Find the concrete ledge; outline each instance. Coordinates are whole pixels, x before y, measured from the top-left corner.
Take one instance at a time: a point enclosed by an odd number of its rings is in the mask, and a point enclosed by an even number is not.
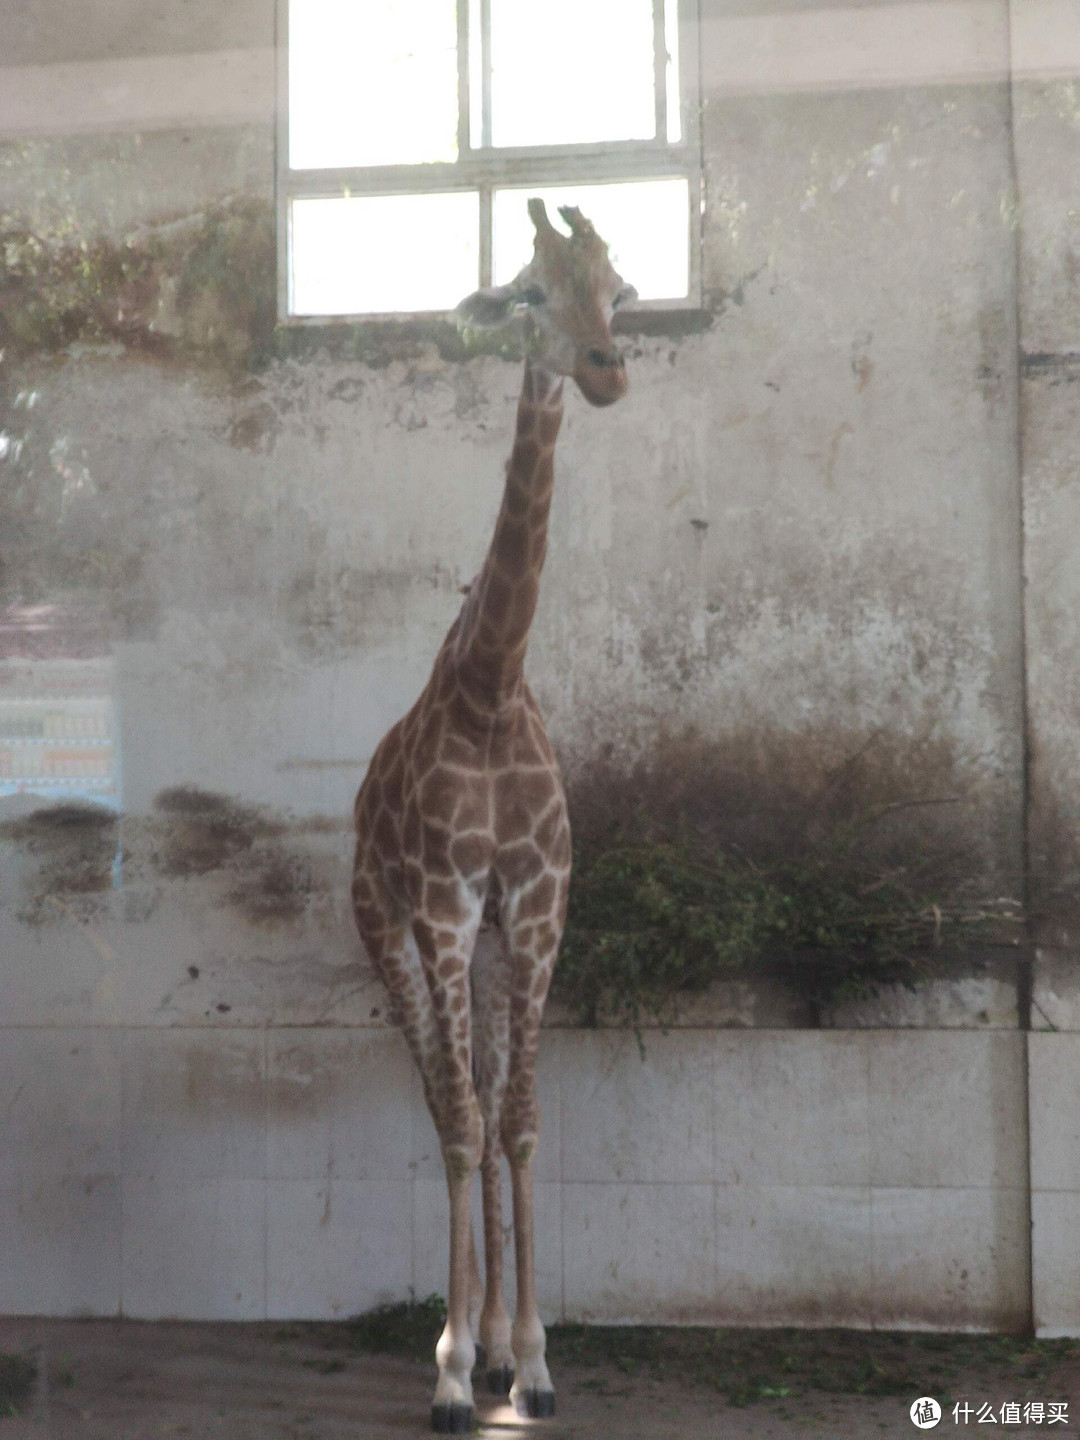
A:
[[[677,996],[662,1021],[648,1014],[641,1017],[641,1028],[790,1029],[935,1029],[1016,1030],[1019,1026],[1018,989],[1019,949],[1016,945],[988,945],[959,954],[919,956],[913,982],[874,985],[863,994],[842,997],[818,1009],[803,988],[776,973],[780,966],[763,962],[761,970],[715,983],[707,991]],[[544,1020],[549,1028],[575,1027],[578,1019],[571,1006],[551,1001]],[[601,1029],[626,1029],[625,1016],[602,1010],[597,1020]]]

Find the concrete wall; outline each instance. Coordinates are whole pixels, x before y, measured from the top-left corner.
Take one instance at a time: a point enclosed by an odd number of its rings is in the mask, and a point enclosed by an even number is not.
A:
[[[441,329],[273,337],[273,3],[80,7],[78,23],[49,0],[22,0],[7,28],[0,84],[0,194],[7,274],[0,288],[0,707],[94,701],[113,819],[72,819],[31,794],[0,800],[0,1061],[11,1108],[5,1250],[23,1257],[0,1305],[57,1313],[318,1314],[438,1283],[426,1219],[439,1187],[403,1139],[423,1129],[394,1038],[379,1031],[384,1001],[354,941],[346,905],[349,804],[375,742],[414,697],[490,533],[520,372],[511,358],[469,356]],[[767,858],[879,807],[877,851],[975,897],[1030,892],[1040,952],[1034,1015],[1072,1013],[1078,837],[1074,504],[1077,415],[1076,42],[1068,0],[774,7],[704,0],[702,19],[705,311],[698,324],[630,332],[631,396],[602,416],[571,400],[560,446],[551,550],[529,665],[585,824],[619,791],[687,806],[717,834]],[[773,1035],[799,1007],[758,987],[722,998],[713,1022],[767,1027],[757,1035],[674,1035],[641,1070],[617,1057],[645,1127],[680,1066],[716,1077],[692,1122],[709,1137],[722,1100],[749,1158],[735,1181],[719,1138],[689,1149],[695,1168],[665,1179],[662,1137],[632,1173],[583,1173],[566,1141],[576,1117],[551,1122],[544,1179],[545,1293],[551,1311],[599,1316],[701,1315],[875,1322],[1011,1325],[1026,1311],[1022,1004],[1007,956],[941,975],[919,1001],[893,994],[822,1017],[834,1026],[930,1025],[924,1035]],[[1077,1182],[1068,1165],[1073,1035],[1031,1037],[1036,1314],[1046,1330],[1074,1329]],[[667,1184],[724,1276],[766,1234],[758,1259],[706,1302],[688,1249],[650,1269],[656,1183]],[[787,1126],[804,1081],[754,1096],[775,1075],[849,1074],[854,1088],[825,1086],[813,1147],[757,1154],[754,1135]],[[918,1056],[967,1098],[943,1117],[897,1111],[895,1156],[878,1137],[890,1082],[908,1084]],[[545,1062],[549,1103],[560,1058],[582,1086],[625,1040],[552,1032]],[[590,1247],[605,1205],[630,1218],[632,1267]],[[388,1226],[344,1297],[332,1286],[375,1213]],[[363,1056],[384,1055],[412,1098],[362,1090]],[[837,1154],[831,1115],[840,1095],[874,1123]],[[933,1134],[952,1120],[990,1148],[953,1157]],[[327,1207],[335,1125],[349,1154]],[[816,1268],[788,1274],[812,1227]],[[367,1158],[376,1114],[395,1139]]]
[[[1021,417],[1029,766],[1029,862],[1031,925],[1038,942],[1031,1035],[1033,1280],[1034,1318],[1039,1334],[1078,1334],[1080,1175],[1077,1170],[1080,1002],[1077,980],[1080,852],[1080,772],[1077,767],[1079,654],[1076,622],[1080,575],[1073,536],[1080,516],[1075,459],[1080,422],[1080,216],[1075,201],[1080,173],[1080,33],[1062,5],[1030,4],[1013,6],[1013,131],[1021,204],[1018,215]]]
[[[698,334],[637,336],[631,345],[632,398],[607,416],[571,404],[562,441],[549,567],[531,653],[532,675],[584,813],[597,760],[624,774],[642,758],[672,789],[707,795],[721,835],[765,849],[801,835],[833,806],[850,813],[901,801],[882,843],[918,840],[977,888],[1016,890],[1022,875],[1023,788],[1015,236],[1001,214],[1015,209],[1004,7],[986,5],[991,22],[950,31],[956,74],[881,73],[873,58],[896,50],[885,6],[852,11],[867,32],[846,76],[820,74],[806,36],[788,57],[767,18],[706,7],[702,27],[706,319]],[[188,11],[182,35],[166,7],[92,37],[25,100],[28,71],[50,57],[42,0],[27,9],[6,104],[5,205],[33,231],[132,240],[135,255],[173,244],[131,283],[101,282],[125,322],[102,321],[107,347],[57,362],[29,337],[9,370],[6,427],[18,449],[7,594],[28,595],[47,561],[53,598],[99,602],[123,718],[125,812],[140,815],[167,786],[188,783],[301,812],[339,813],[378,737],[415,693],[490,533],[518,378],[515,361],[446,359],[430,341],[366,336],[345,361],[322,352],[247,372],[260,322],[212,282],[190,292],[239,225],[260,246],[273,190],[268,5],[237,6],[230,22]],[[224,55],[250,76],[248,112],[225,131],[217,108]],[[194,211],[213,228],[195,252],[151,227]],[[91,542],[102,554],[97,573],[72,573],[70,554]],[[157,62],[176,67],[175,84],[162,85]]]
[[[545,1123],[537,1167],[537,1269],[544,1316],[609,1321],[1019,1328],[1027,1320],[1029,1264],[1022,1036],[1017,1033],[716,1031],[650,1032],[644,1062],[626,1032],[548,1031],[542,1051],[539,1090]],[[39,1027],[0,1031],[0,1081],[14,1100],[2,1141],[0,1312],[250,1319],[345,1316],[410,1290],[422,1296],[445,1287],[447,1207],[439,1148],[403,1043],[389,1029]]]

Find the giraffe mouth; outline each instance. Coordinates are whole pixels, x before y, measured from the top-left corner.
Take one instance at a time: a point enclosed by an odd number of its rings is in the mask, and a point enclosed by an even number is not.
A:
[[[625,395],[628,385],[625,367],[620,363],[606,365],[602,367],[592,365],[579,367],[573,374],[579,389],[587,401],[595,407],[605,407],[614,403]]]

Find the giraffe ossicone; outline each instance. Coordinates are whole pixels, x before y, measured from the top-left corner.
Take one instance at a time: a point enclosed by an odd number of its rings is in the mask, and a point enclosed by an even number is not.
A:
[[[486,558],[435,660],[430,679],[413,708],[391,728],[376,750],[354,805],[357,837],[352,900],[361,938],[390,995],[391,1009],[416,1062],[443,1153],[449,1194],[450,1250],[447,1323],[436,1348],[438,1378],[432,1408],[432,1426],[439,1433],[465,1433],[471,1425],[477,1341],[485,1351],[488,1386],[529,1416],[553,1415],[554,1399],[535,1291],[533,1251],[533,1161],[540,1126],[534,1079],[541,1018],[565,920],[571,861],[570,832],[560,771],[523,668],[544,560],[553,483],[553,452],[562,417],[564,379],[571,376],[592,405],[610,405],[626,392],[626,372],[610,330],[613,310],[635,293],[612,268],[606,245],[577,208],[560,209],[570,235],[553,226],[540,199],[528,204],[535,229],[534,256],[511,284],[477,291],[457,307],[462,324],[489,327],[524,318],[527,357],[502,502]],[[511,1181],[517,1287],[516,1319],[510,1323],[502,1290],[501,1158],[506,1155]],[[482,1176],[485,1274],[480,1279],[470,1213],[470,1187],[477,1168]],[[491,943],[476,944],[485,916],[492,920]]]

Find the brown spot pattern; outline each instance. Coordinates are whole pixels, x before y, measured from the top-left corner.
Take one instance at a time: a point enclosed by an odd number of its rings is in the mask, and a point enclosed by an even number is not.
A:
[[[521,1124],[535,1126],[530,1032],[537,1027],[562,929],[568,841],[565,798],[558,766],[521,668],[538,594],[552,486],[551,454],[561,419],[561,384],[535,383],[528,367],[503,501],[490,552],[433,667],[431,679],[414,707],[379,745],[356,803],[357,846],[353,898],[356,922],[374,962],[393,993],[394,1007],[431,1096],[443,1146],[473,1143],[482,1130],[473,1078],[474,1045],[488,1133],[521,1135]],[[503,968],[469,978],[474,944],[488,890],[497,895],[506,934]],[[512,1054],[510,1015],[524,1038],[520,1055]],[[508,1113],[503,1096],[515,1098]]]
[[[517,1177],[528,1179],[538,1128],[535,1069],[540,1020],[564,924],[570,857],[565,795],[557,762],[522,670],[538,596],[553,486],[553,451],[562,418],[562,378],[529,362],[525,368],[503,498],[488,554],[436,659],[430,680],[409,714],[391,729],[376,751],[356,802],[355,917],[362,939],[391,993],[392,1008],[418,1068],[444,1153],[453,1201],[457,1179],[482,1166],[489,1303],[498,1293],[501,1240],[498,1158],[504,1148]],[[529,208],[537,228],[536,260],[562,288],[561,322],[575,345],[593,331],[611,340],[598,295],[616,281],[602,242],[578,211],[565,213],[573,238],[558,237],[536,201]],[[448,1333],[464,1321],[459,1248],[452,1246]],[[500,944],[477,943],[487,901],[499,921]],[[526,1263],[519,1258],[519,1292],[531,1283],[531,1239]],[[540,1325],[533,1300],[528,1324]]]

